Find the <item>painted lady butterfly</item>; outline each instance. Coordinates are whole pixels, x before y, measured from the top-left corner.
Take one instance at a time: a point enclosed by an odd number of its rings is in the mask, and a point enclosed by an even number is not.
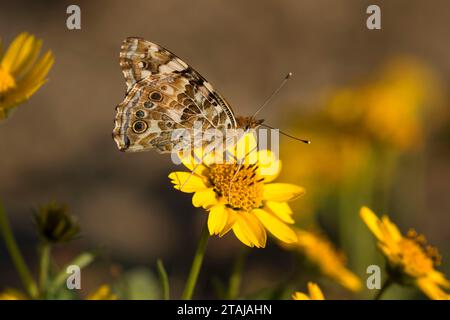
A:
[[[126,80],[127,90],[125,98],[116,108],[115,125],[113,132],[113,137],[118,147],[122,151],[136,152],[155,148],[162,153],[169,153],[175,150],[175,145],[184,142],[173,138],[173,132],[177,129],[187,130],[193,133],[188,143],[194,146],[195,135],[194,130],[194,124],[200,124],[200,133],[212,128],[223,132],[229,129],[236,129],[241,128],[245,130],[258,127],[263,121],[254,119],[254,117],[236,117],[232,109],[223,97],[196,71],[172,53],[158,45],[140,38],[131,37],[124,40],[120,54],[120,65]]]

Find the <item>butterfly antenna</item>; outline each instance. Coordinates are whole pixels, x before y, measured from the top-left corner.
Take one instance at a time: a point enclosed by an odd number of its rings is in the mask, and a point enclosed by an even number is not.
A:
[[[276,90],[270,95],[259,109],[253,114],[251,118],[254,118],[262,109],[268,105],[268,104],[272,99],[284,86],[291,77],[292,77],[293,73],[291,72],[289,72],[282,81]]]
[[[301,139],[297,137],[291,135],[280,130],[279,131],[281,134],[291,138],[295,140],[297,140],[307,144],[309,144],[312,142],[309,140]],[[262,124],[260,125],[268,128],[271,129],[275,129],[275,128],[265,124]]]

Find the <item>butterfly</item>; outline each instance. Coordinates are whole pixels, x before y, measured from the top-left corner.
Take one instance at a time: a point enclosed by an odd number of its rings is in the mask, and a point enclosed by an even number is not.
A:
[[[145,151],[151,149],[155,149],[161,153],[170,153],[175,151],[175,147],[180,145],[195,147],[196,135],[210,129],[217,130],[223,133],[231,129],[242,129],[247,130],[255,128],[262,124],[263,120],[257,120],[253,117],[246,117],[236,116],[229,104],[213,87],[208,81],[190,66],[168,50],[156,44],[137,37],[129,37],[124,40],[121,47],[119,63],[126,81],[127,90],[124,100],[116,107],[115,124],[113,136],[119,150],[129,152]],[[173,138],[175,130],[187,131],[189,138],[185,135]]]

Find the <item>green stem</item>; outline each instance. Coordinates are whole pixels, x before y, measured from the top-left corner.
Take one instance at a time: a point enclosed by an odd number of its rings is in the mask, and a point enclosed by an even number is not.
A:
[[[157,262],[157,268],[161,284],[162,284],[163,294],[163,299],[165,300],[169,300],[170,298],[170,289],[168,277],[167,273],[164,267],[163,263],[161,259],[158,259]]]
[[[388,277],[383,284],[381,288],[378,292],[374,298],[374,300],[380,300],[381,297],[385,292],[393,283],[390,278],[391,277]]]
[[[199,241],[191,267],[188,278],[186,282],[185,288],[182,295],[182,300],[191,300],[196,284],[201,267],[207,244],[209,236],[208,226],[206,221],[202,231],[201,237]]]
[[[232,273],[229,280],[229,285],[227,294],[227,298],[231,300],[236,299],[239,295],[242,278],[242,274],[244,267],[245,263],[245,259],[247,255],[248,251],[244,247],[238,254],[235,260]]]
[[[49,243],[45,241],[43,241],[40,247],[40,254],[39,275],[39,285],[41,298],[45,298],[46,292],[47,294],[47,282],[49,270],[50,262],[50,255],[51,247]]]
[[[12,232],[7,218],[6,213],[0,200],[0,232],[3,236],[6,247],[16,269],[23,284],[29,295],[33,298],[37,297],[38,293],[37,285],[33,279],[21,253],[15,240]]]
[[[49,283],[47,292],[53,294],[57,290],[63,286],[69,275],[67,272],[68,266],[75,265],[82,269],[92,263],[96,255],[90,252],[86,252],[81,254],[74,259],[69,263],[62,268],[57,275],[53,277],[52,281]]]

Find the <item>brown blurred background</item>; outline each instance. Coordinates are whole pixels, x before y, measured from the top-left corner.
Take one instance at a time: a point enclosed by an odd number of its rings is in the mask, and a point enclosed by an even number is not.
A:
[[[49,82],[27,103],[19,108],[8,121],[0,124],[0,193],[28,262],[36,266],[34,247],[36,238],[30,219],[31,208],[53,200],[68,203],[71,213],[79,217],[84,237],[72,243],[68,249],[56,251],[57,261],[62,264],[85,248],[101,248],[101,258],[83,273],[83,288],[88,291],[101,283],[111,281],[110,264],[118,264],[125,270],[140,266],[153,267],[157,257],[164,258],[175,292],[179,292],[188,270],[205,214],[192,208],[190,196],[173,192],[167,176],[174,168],[168,156],[152,152],[133,154],[119,153],[111,137],[115,106],[123,99],[126,85],[118,64],[119,49],[123,39],[129,36],[140,36],[164,46],[189,63],[207,78],[228,99],[237,114],[251,114],[275,88],[288,71],[294,72],[294,77],[262,115],[270,125],[283,128],[283,114],[300,105],[312,105],[327,87],[341,85],[368,76],[389,57],[403,54],[412,55],[424,61],[437,72],[448,94],[450,79],[450,42],[448,38],[450,7],[449,1],[363,1],[359,0],[275,1],[132,1],[1,1],[0,6],[0,36],[5,46],[20,32],[27,31],[44,40],[44,48],[54,51],[56,62],[49,75]],[[427,208],[426,216],[400,219],[405,227],[417,225],[440,250],[444,257],[444,270],[449,271],[450,247],[449,217],[450,203],[450,173],[448,143],[427,150],[429,155],[425,180]],[[244,282],[247,292],[263,289],[277,280],[275,276],[289,268],[291,255],[281,250],[272,242],[266,250],[252,250]],[[211,238],[199,291],[200,296],[211,290],[211,281],[205,281],[213,274],[226,276],[237,248],[243,245],[230,234],[223,239]],[[4,248],[0,245],[0,287],[18,285],[18,280]],[[366,29],[366,9],[369,4],[379,4],[382,12],[382,31]],[[66,7],[77,3],[81,8],[82,30],[69,31],[66,27]],[[302,145],[298,152],[309,152]],[[303,181],[289,181],[301,185]]]

